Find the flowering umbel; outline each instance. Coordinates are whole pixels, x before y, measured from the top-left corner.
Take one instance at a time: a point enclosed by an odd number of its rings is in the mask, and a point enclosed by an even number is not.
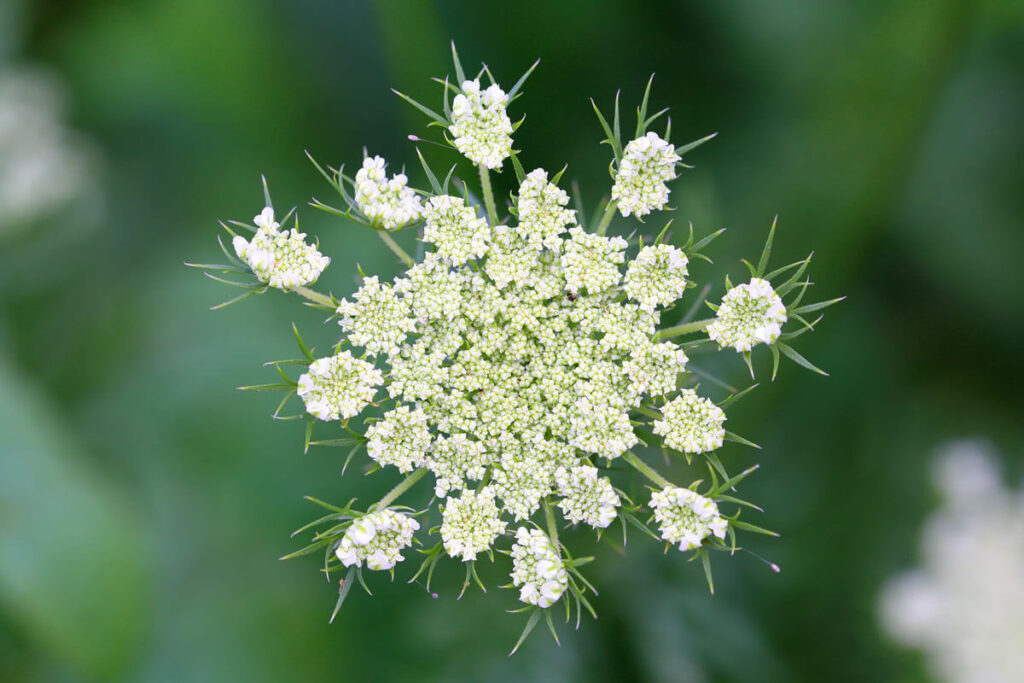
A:
[[[756,466],[732,476],[718,452],[725,441],[754,445],[724,428],[725,407],[749,392],[702,387],[697,380],[710,374],[693,366],[688,352],[731,347],[742,352],[753,373],[751,350],[762,343],[771,349],[776,372],[780,355],[817,370],[787,343],[819,322],[802,317],[838,301],[801,305],[810,257],[767,273],[774,224],[757,266],[750,264],[751,284],[728,288],[715,318],[693,319],[707,293],[686,297],[696,284],[690,268],[719,232],[671,245],[668,224],[654,239],[607,234],[615,214],[640,217],[664,208],[684,156],[713,136],[677,148],[649,128],[664,112],[647,116],[648,82],[633,139],[623,146],[617,110],[613,126],[596,110],[613,152],[611,195],[590,225],[559,184],[562,176],[538,167],[527,174],[512,143],[513,125],[507,113],[536,64],[506,92],[496,83],[467,78],[453,49],[455,81],[445,80],[441,113],[398,93],[445,131],[443,139],[477,167],[480,193],[471,192],[454,167],[441,180],[417,149],[429,190],[412,189],[404,172],[388,179],[384,159],[367,156],[355,177],[317,165],[345,204],[340,209],[314,199],[313,206],[374,229],[404,266],[392,280],[364,273],[355,292],[343,300],[309,289],[328,262],[299,232],[279,229],[265,184],[266,207],[253,226],[231,222],[238,258],[225,249],[231,264],[199,267],[253,278],[239,299],[274,287],[295,293],[336,318],[342,333],[329,354],[318,357],[294,329],[304,358],[276,363],[283,382],[247,388],[286,392],[275,418],[294,395],[303,401],[307,446],[346,446],[345,466],[364,449],[374,469],[406,475],[387,495],[366,508],[317,502],[328,510],[310,545],[288,557],[323,551],[326,571],[348,568],[336,612],[362,569],[393,570],[406,548],[434,536],[412,581],[425,574],[428,589],[435,566],[445,556],[466,564],[466,586],[478,578],[474,563],[497,552],[511,554],[511,585],[531,612],[524,637],[543,615],[553,631],[550,607],[561,601],[567,614],[594,611],[588,597],[594,590],[579,569],[593,558],[573,556],[561,537],[567,528],[600,533],[616,522],[699,556],[711,582],[709,551],[738,549],[736,531],[768,532],[741,519],[735,488]],[[688,486],[675,485],[640,456],[659,449],[679,467],[704,466],[709,473]],[[507,215],[499,213],[490,174],[510,159],[515,180]],[[395,505],[429,474],[433,486],[419,488],[424,508]],[[395,237],[404,229],[413,233],[422,256],[415,260]],[[314,441],[314,422],[332,422],[333,436]],[[285,369],[291,365],[306,366],[297,381]]]

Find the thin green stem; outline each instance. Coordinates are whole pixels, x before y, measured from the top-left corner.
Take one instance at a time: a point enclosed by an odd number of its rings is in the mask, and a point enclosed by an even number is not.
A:
[[[606,206],[598,224],[596,227],[595,232],[599,235],[603,236],[605,234],[613,216],[617,208],[617,202],[614,200],[610,200]]]
[[[333,309],[338,305],[329,297],[303,286],[293,287],[292,291],[313,302]]]
[[[674,485],[641,460],[633,451],[628,451],[621,457],[638,471],[654,483],[662,487],[670,487]]]
[[[482,193],[489,220],[492,226],[498,225],[497,210],[493,190],[489,176],[489,171],[485,165],[478,165],[480,176]]]
[[[556,550],[560,555],[560,545],[556,521],[550,504],[546,497],[543,502],[543,503],[549,536]]]
[[[373,506],[373,509],[380,510],[384,509],[415,484],[420,479],[427,473],[426,468],[419,468],[410,474],[401,482],[392,489]]]
[[[664,340],[683,335],[704,330],[708,325],[714,321],[714,317],[678,325],[664,329],[660,331],[660,338]]]
[[[377,233],[385,243],[399,259],[409,267],[415,266],[415,261],[405,250],[400,247],[390,234],[382,230],[378,230]]]
[[[643,406],[638,406],[634,409],[641,414],[654,419],[660,419],[664,416],[660,412]]]

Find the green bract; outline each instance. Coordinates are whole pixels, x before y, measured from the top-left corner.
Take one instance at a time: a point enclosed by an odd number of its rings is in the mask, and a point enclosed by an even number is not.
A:
[[[716,404],[696,383],[707,373],[694,367],[686,351],[730,345],[746,354],[760,342],[801,364],[814,368],[784,342],[814,326],[800,315],[832,303],[799,306],[810,283],[803,277],[810,257],[765,275],[772,237],[751,274],[755,285],[727,294],[716,319],[692,320],[705,295],[687,300],[685,316],[674,307],[694,285],[691,269],[716,234],[675,246],[663,242],[669,226],[653,241],[606,235],[614,214],[642,216],[664,208],[683,156],[712,136],[678,148],[647,129],[662,113],[646,116],[650,85],[638,110],[635,139],[622,143],[617,101],[612,126],[597,112],[615,156],[610,167],[616,185],[593,225],[584,223],[555,176],[540,168],[526,174],[511,137],[517,126],[507,116],[529,71],[505,94],[486,69],[469,80],[455,55],[455,84],[445,80],[440,112],[402,96],[430,118],[449,144],[476,164],[480,182],[478,194],[452,170],[441,181],[417,150],[430,189],[412,191],[404,174],[387,179],[384,159],[368,157],[354,180],[337,169],[317,167],[340,196],[341,209],[314,199],[313,206],[358,222],[377,232],[406,268],[393,282],[364,274],[360,288],[342,300],[316,292],[292,278],[286,288],[335,316],[342,334],[330,353],[318,359],[298,336],[304,359],[278,363],[284,382],[249,388],[286,391],[280,410],[296,394],[303,402],[307,445],[345,446],[350,459],[366,455],[388,475],[407,475],[388,495],[367,509],[319,503],[328,510],[310,544],[293,555],[324,551],[326,571],[349,567],[338,607],[362,569],[393,569],[405,544],[436,535],[413,579],[425,574],[428,587],[435,565],[445,555],[466,564],[466,585],[476,576],[474,561],[495,551],[513,554],[512,584],[533,614],[523,635],[559,600],[570,611],[593,611],[587,597],[593,589],[578,570],[589,558],[574,559],[560,538],[560,527],[581,525],[599,532],[617,521],[701,556],[710,581],[708,550],[736,550],[736,530],[765,531],[741,520],[734,488],[751,470],[732,477],[715,452],[725,439],[753,445],[723,428],[724,407],[745,393],[730,389]],[[697,455],[708,468],[708,478],[677,486],[653,469],[636,451],[645,444],[689,462]],[[518,185],[505,212],[496,205],[490,175],[509,159]],[[257,294],[274,285],[275,260],[262,259],[253,282],[232,282]],[[417,490],[419,511],[393,505],[429,472],[434,485]],[[628,494],[638,473],[662,492],[635,503]],[[224,249],[231,263],[205,269],[252,277],[249,266]],[[313,417],[333,423],[331,438],[312,440]],[[415,260],[395,236],[404,230],[420,243]],[[308,366],[296,382],[283,368],[295,363]],[[764,306],[744,295],[769,296],[774,297]]]

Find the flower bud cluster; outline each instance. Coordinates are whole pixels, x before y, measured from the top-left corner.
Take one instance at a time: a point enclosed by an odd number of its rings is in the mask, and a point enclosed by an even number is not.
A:
[[[685,551],[700,548],[705,538],[713,535],[720,539],[724,539],[728,522],[722,518],[714,501],[689,489],[673,487],[667,487],[652,494],[650,504],[662,536],[669,543],[678,544],[680,550]]]
[[[567,227],[576,224],[575,210],[565,209],[569,199],[568,194],[553,183],[549,183],[547,171],[539,168],[530,172],[520,186],[517,201],[519,224],[517,228],[526,238],[528,244],[537,248],[557,249],[561,242],[560,235],[566,231]]]
[[[558,493],[562,497],[558,504],[567,519],[575,523],[582,522],[596,528],[606,528],[615,518],[621,502],[607,478],[598,476],[598,470],[593,466],[583,465],[571,468],[560,467],[556,470],[555,477]]]
[[[668,245],[661,244],[642,248],[627,270],[623,283],[623,289],[628,296],[639,303],[646,310],[653,310],[657,307],[670,305],[682,296],[687,285],[687,269],[688,259],[681,249]]]
[[[316,247],[305,243],[306,235],[296,230],[279,230],[280,226],[274,219],[274,209],[267,207],[253,220],[258,229],[250,241],[239,235],[234,236],[232,243],[237,256],[245,262],[260,281],[272,287],[286,291],[315,282],[330,262],[330,258],[321,254]]]
[[[382,373],[371,364],[356,358],[347,349],[334,356],[317,359],[298,380],[297,394],[304,401],[307,412],[321,420],[346,420],[358,414],[373,400],[377,387],[384,382]]]
[[[482,90],[478,79],[464,81],[461,85],[461,92],[455,96],[452,105],[452,124],[449,128],[454,143],[459,152],[475,163],[490,169],[500,168],[503,162],[511,153],[513,127],[506,111],[508,96],[496,83]]]
[[[391,569],[404,558],[400,552],[411,545],[415,531],[419,529],[419,523],[408,515],[388,509],[370,513],[354,521],[349,527],[335,550],[335,554],[344,566],[361,566],[364,560],[368,569],[378,571]]]
[[[353,297],[353,301],[343,299],[336,309],[340,317],[339,323],[346,332],[351,343],[356,346],[361,346],[373,353],[389,352],[397,348],[415,328],[414,322],[408,302],[398,296],[391,284],[380,284],[377,276],[365,277],[362,286]]]
[[[462,198],[445,195],[429,198],[424,211],[426,226],[423,236],[424,241],[435,245],[438,255],[456,266],[464,264],[472,257],[480,258],[487,252],[490,236],[490,229],[485,221],[477,217],[475,209],[467,206]]]
[[[617,202],[621,214],[626,217],[634,214],[638,217],[645,216],[653,210],[661,210],[668,201],[669,191],[665,183],[676,178],[675,164],[682,160],[672,145],[653,132],[649,132],[644,136],[630,141],[623,151],[623,157],[616,173],[612,190],[612,199]]]
[[[558,553],[548,536],[538,529],[529,529],[520,526],[516,531],[516,541],[512,547],[511,554],[513,565],[511,577],[515,586],[520,588],[519,601],[543,608],[549,607],[559,599],[568,587],[568,574]]]
[[[662,408],[663,419],[654,421],[653,432],[663,437],[666,445],[683,453],[701,453],[715,450],[721,446],[726,432],[722,426],[726,418],[723,410],[708,399],[698,396],[695,390],[685,389]]]
[[[464,561],[474,560],[478,553],[489,550],[497,537],[505,532],[506,523],[500,519],[500,511],[495,502],[493,487],[485,487],[477,492],[467,489],[462,490],[460,498],[449,498],[444,505],[442,511],[442,524],[440,530],[445,551],[452,557],[459,557]]]
[[[404,173],[396,174],[389,179],[386,175],[386,162],[381,156],[365,158],[362,166],[355,176],[355,200],[359,209],[370,222],[387,230],[395,230],[420,218],[422,208],[420,199],[414,190],[407,185],[408,179]]]
[[[787,319],[786,309],[781,299],[768,281],[760,278],[752,278],[748,284],[741,284],[734,287],[727,292],[718,309],[715,320],[708,326],[707,331],[710,338],[718,343],[720,347],[731,347],[740,352],[750,351],[757,343],[773,344],[781,335],[781,326]]]
[[[366,431],[368,455],[381,466],[390,465],[394,466],[401,472],[408,472],[424,464],[426,454],[431,444],[431,434],[425,413],[419,408],[412,409],[405,404],[385,413],[381,420],[372,424]]]

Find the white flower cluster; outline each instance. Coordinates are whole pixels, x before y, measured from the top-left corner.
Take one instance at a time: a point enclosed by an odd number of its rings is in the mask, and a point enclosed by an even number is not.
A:
[[[455,265],[462,265],[472,257],[480,258],[486,253],[490,239],[490,229],[485,221],[477,217],[475,209],[467,206],[462,198],[445,195],[430,198],[424,210],[426,225],[423,236],[424,241],[436,245],[437,254]]]
[[[623,289],[630,298],[636,301],[646,310],[653,310],[657,307],[670,305],[681,297],[687,285],[688,259],[681,249],[668,245],[660,244],[642,248],[627,270],[623,283]]]
[[[520,527],[516,530],[516,541],[511,550],[513,568],[511,576],[514,586],[520,587],[520,601],[543,608],[549,607],[559,599],[568,587],[568,574],[558,553],[548,536],[539,530]]]
[[[454,99],[452,105],[452,124],[449,128],[455,145],[459,152],[475,163],[491,169],[500,168],[503,162],[511,153],[513,126],[506,112],[508,96],[496,83],[482,90],[478,79],[464,81],[461,85],[461,91]]]
[[[662,419],[654,421],[653,432],[663,437],[666,445],[683,453],[701,453],[711,451],[721,447],[726,433],[722,425],[726,418],[722,409],[709,400],[698,396],[695,390],[685,389],[662,408]]]
[[[323,255],[314,247],[304,242],[306,235],[295,230],[279,230],[280,225],[274,219],[274,209],[266,206],[261,213],[253,219],[258,228],[252,239],[248,240],[237,234],[233,239],[233,246],[238,257],[246,262],[258,279],[272,287],[286,291],[315,282],[330,262],[330,258]]]
[[[414,190],[407,185],[408,179],[404,173],[396,174],[389,179],[386,175],[386,163],[383,158],[377,156],[365,158],[362,166],[355,176],[355,201],[362,214],[375,225],[388,230],[395,230],[420,218],[422,208],[420,199]]]
[[[567,284],[568,291],[575,294],[585,287],[591,294],[598,294],[618,284],[622,276],[618,266],[624,262],[627,243],[622,237],[610,238],[587,232],[577,226],[569,230],[571,239],[564,242],[562,264]]]
[[[415,329],[409,305],[394,292],[392,285],[380,283],[376,275],[365,278],[362,286],[354,296],[354,301],[342,300],[337,308],[340,318],[339,323],[347,333],[349,341],[356,346],[361,346],[373,353],[390,352],[406,339],[407,333]]]
[[[1024,680],[1024,527],[1024,490],[1009,491],[1002,485],[997,457],[986,443],[966,439],[945,446],[936,463],[936,479],[946,502],[927,522],[922,536],[922,565],[894,577],[885,585],[880,602],[881,621],[886,631],[900,643],[924,650],[926,663],[935,679],[952,683],[1013,682]]]
[[[369,570],[390,570],[403,559],[401,551],[412,544],[413,536],[420,525],[415,519],[394,510],[386,509],[368,514],[355,520],[349,527],[335,550],[335,554],[344,566],[361,566],[364,560]]]
[[[665,183],[676,178],[675,164],[682,160],[672,145],[653,132],[649,132],[644,136],[630,141],[623,151],[623,157],[615,175],[611,198],[617,202],[621,214],[626,217],[633,214],[641,218],[656,209],[661,210],[668,201],[669,191]]]
[[[569,198],[566,192],[548,181],[547,171],[539,168],[529,173],[520,186],[517,201],[519,224],[517,229],[525,236],[529,245],[539,248],[557,249],[561,243],[560,235],[566,231],[567,227],[576,223],[575,211],[566,208]]]
[[[423,465],[426,453],[431,443],[431,436],[425,412],[418,408],[412,409],[406,405],[402,405],[384,414],[383,418],[369,427],[366,433],[368,455],[381,466],[393,465],[401,472],[408,472]]]
[[[622,504],[607,478],[598,476],[598,471],[595,467],[583,465],[572,468],[559,467],[555,473],[558,493],[562,496],[559,504],[566,518],[575,523],[584,522],[595,528],[606,528],[617,516],[617,508]]]
[[[371,364],[356,358],[347,349],[334,356],[316,359],[298,381],[297,394],[304,401],[307,412],[321,420],[346,420],[358,414],[373,400],[377,387],[384,382],[382,373]]]
[[[652,494],[650,504],[660,528],[662,538],[673,544],[678,544],[681,552],[699,548],[706,537],[713,535],[720,539],[724,539],[728,523],[721,517],[714,501],[689,489],[674,487],[667,487]]]
[[[786,309],[781,299],[768,281],[760,278],[752,278],[749,284],[741,284],[734,287],[727,292],[718,309],[715,320],[707,327],[708,336],[723,348],[729,346],[740,352],[749,351],[758,343],[773,344],[781,333],[781,325],[787,321]]]
[[[463,490],[460,498],[449,498],[443,508],[440,532],[445,550],[451,557],[460,557],[464,561],[474,560],[479,552],[488,551],[497,537],[505,532],[506,523],[500,519],[500,511],[495,502],[493,489],[488,486],[477,492],[467,489]]]

